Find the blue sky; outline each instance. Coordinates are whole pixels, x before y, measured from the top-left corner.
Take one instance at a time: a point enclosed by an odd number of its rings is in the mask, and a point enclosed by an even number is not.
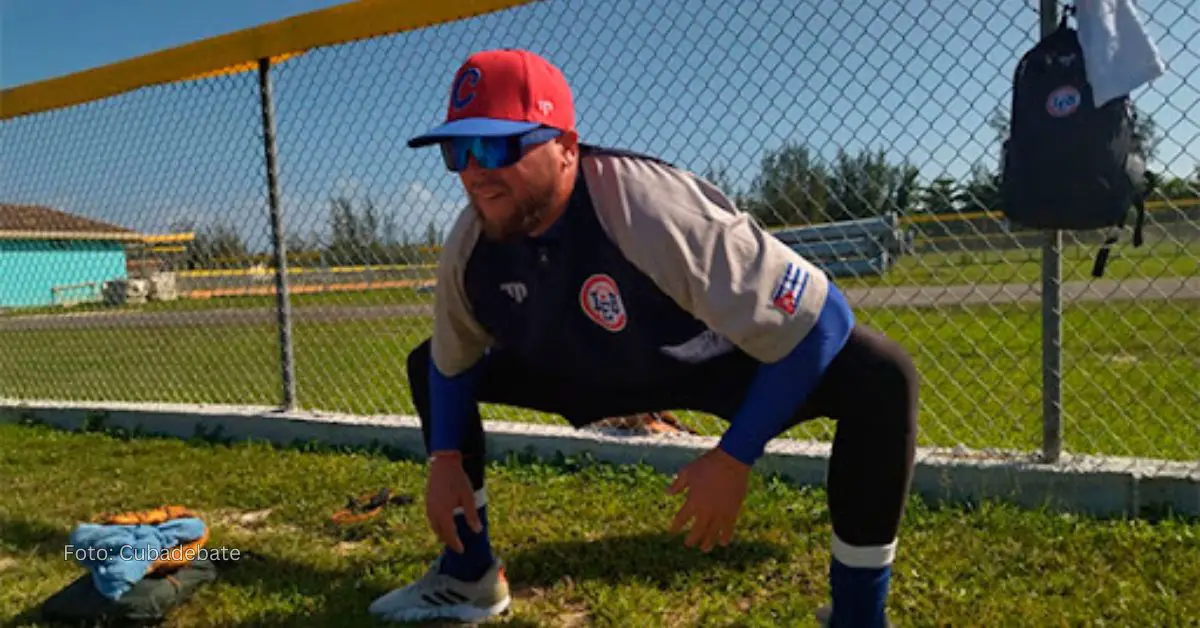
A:
[[[560,66],[573,85],[584,140],[654,153],[698,171],[714,163],[728,165],[740,184],[748,184],[763,153],[788,140],[804,142],[828,158],[840,147],[879,149],[917,165],[926,181],[945,173],[961,177],[975,161],[994,165],[998,146],[985,121],[997,105],[1007,108],[1012,70],[1018,56],[1036,40],[1036,2],[964,3],[947,0],[764,0],[738,10],[724,0],[615,0],[603,3],[576,0],[546,2],[411,33],[313,51],[280,65],[273,75],[283,199],[288,227],[302,233],[323,229],[331,193],[371,198],[405,228],[419,233],[429,221],[445,226],[463,199],[456,179],[443,170],[435,150],[409,151],[402,142],[439,121],[453,71],[473,50],[502,46],[530,47]],[[256,247],[268,244],[256,76],[251,73],[151,88],[103,101],[0,124],[0,198],[41,203],[159,233],[178,220],[224,220],[239,227]],[[0,84],[7,87],[65,74],[335,4],[333,0],[88,1],[78,0],[0,0]],[[1133,94],[1140,108],[1152,113],[1165,134],[1156,165],[1184,175],[1200,162],[1200,54],[1184,42],[1200,30],[1200,15],[1183,10],[1184,0],[1141,0],[1139,6],[1168,67],[1168,75]]]

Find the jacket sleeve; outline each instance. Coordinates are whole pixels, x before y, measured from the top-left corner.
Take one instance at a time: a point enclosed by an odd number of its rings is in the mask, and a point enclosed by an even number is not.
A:
[[[624,255],[679,305],[762,363],[777,362],[789,354],[816,324],[831,285],[823,271],[758,226],[748,214],[740,211],[712,184],[685,171],[649,159],[603,154],[584,157],[583,170],[595,210],[608,235]]]
[[[466,294],[464,276],[466,264],[480,233],[480,227],[474,214],[468,209],[461,213],[444,245],[438,260],[434,304],[434,326],[431,344],[432,362],[440,372],[448,377],[459,375],[477,363],[494,341],[476,319]]]

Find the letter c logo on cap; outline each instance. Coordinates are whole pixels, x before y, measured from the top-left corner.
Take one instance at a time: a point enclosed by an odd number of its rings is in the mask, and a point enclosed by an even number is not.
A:
[[[481,78],[481,72],[478,68],[472,67],[467,69],[455,80],[452,91],[452,107],[456,109],[460,109],[467,106],[476,97],[475,88]],[[464,86],[467,87],[464,94]]]

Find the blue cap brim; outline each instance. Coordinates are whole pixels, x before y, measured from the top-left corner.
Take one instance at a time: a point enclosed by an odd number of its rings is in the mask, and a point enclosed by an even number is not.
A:
[[[437,127],[425,134],[416,137],[408,141],[408,145],[411,149],[434,144],[449,138],[467,136],[480,136],[489,137],[514,135],[527,132],[543,125],[535,122],[525,122],[484,118],[467,118],[446,123]]]

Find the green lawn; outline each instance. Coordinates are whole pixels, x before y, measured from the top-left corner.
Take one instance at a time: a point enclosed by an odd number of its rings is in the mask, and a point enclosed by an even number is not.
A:
[[[997,251],[956,251],[950,242],[945,251],[902,257],[888,274],[880,277],[841,277],[838,282],[844,287],[898,286],[907,285],[959,285],[981,283],[1038,283],[1041,276],[1041,258],[1039,249],[1017,249]],[[1163,241],[1146,244],[1142,247],[1120,246],[1115,248],[1104,279],[1179,277],[1200,276],[1200,241],[1180,244]],[[410,288],[392,288],[372,291],[296,294],[291,297],[294,307],[349,305],[362,306],[392,304],[430,304],[433,294]],[[275,307],[275,296],[237,296],[130,305],[121,307],[123,311],[168,311]],[[1065,246],[1063,258],[1063,281],[1088,281],[1096,252],[1095,246]],[[111,310],[115,308],[101,304],[82,304],[67,308],[53,307],[16,309],[0,313],[0,316]]]
[[[1194,410],[1200,402],[1197,374],[1200,363],[1200,304],[1197,300],[1071,304],[1064,315],[1064,427],[1067,450],[1194,460],[1200,455],[1200,426]],[[0,396],[12,398],[274,404],[280,400],[276,329],[269,325],[228,325],[161,329],[106,329],[0,332]],[[892,308],[859,311],[859,318],[888,332],[912,350],[923,376],[921,445],[1037,449],[1041,436],[1039,304],[998,307],[978,306],[931,310]],[[299,397],[302,407],[356,413],[413,413],[407,389],[405,355],[430,332],[427,318],[409,317],[366,321],[295,324],[295,341]],[[559,418],[491,407],[489,417],[556,422]],[[793,436],[830,438],[830,423],[823,420],[795,431]],[[706,434],[719,434],[723,425],[711,416],[691,415],[691,423]]]
[[[416,463],[372,453],[271,448],[263,444],[224,444],[63,432],[40,426],[0,425],[0,476],[6,479],[0,498],[0,624],[37,626],[25,615],[84,571],[63,554],[72,527],[100,513],[178,503],[197,509],[212,528],[207,546],[251,553],[171,615],[168,626],[312,626],[381,625],[365,612],[373,598],[418,576],[438,549],[423,516],[423,469]],[[494,547],[506,561],[516,600],[512,613],[498,624],[517,626],[813,626],[812,611],[826,600],[830,526],[822,491],[755,475],[733,545],[705,556],[666,531],[683,498],[665,495],[670,478],[643,467],[614,467],[582,460],[545,463],[511,460],[489,468],[489,499]],[[1179,626],[1200,615],[1200,523],[1176,520],[1097,520],[986,503],[970,507],[928,505],[913,498],[903,526],[893,582],[891,617],[900,626],[1100,625]],[[326,519],[350,495],[374,490],[388,484],[416,500],[355,528],[334,529]]]

